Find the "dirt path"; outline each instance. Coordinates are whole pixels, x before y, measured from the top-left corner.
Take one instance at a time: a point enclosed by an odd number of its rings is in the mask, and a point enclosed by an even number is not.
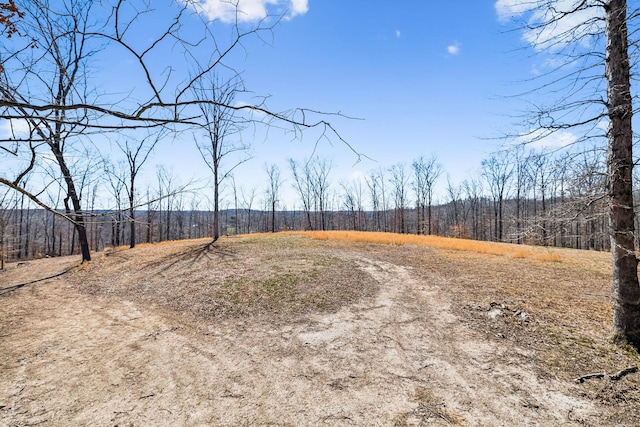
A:
[[[526,362],[527,351],[485,341],[452,314],[438,278],[416,281],[407,267],[347,253],[382,285],[376,300],[349,305],[333,315],[310,315],[287,324],[273,323],[268,318],[234,319],[196,328],[162,310],[125,301],[78,294],[66,285],[63,276],[26,287],[0,297],[0,378],[0,424],[10,426],[43,425],[145,426],[156,425],[495,425],[574,425],[597,424],[598,412],[589,402],[580,400],[567,382],[538,379]]]

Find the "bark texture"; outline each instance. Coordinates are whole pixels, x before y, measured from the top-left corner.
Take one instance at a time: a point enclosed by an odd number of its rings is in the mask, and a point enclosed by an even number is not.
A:
[[[614,334],[636,345],[640,344],[640,289],[637,270],[638,261],[635,253],[634,238],[634,219],[632,177],[633,160],[632,153],[632,100],[630,88],[630,69],[628,53],[627,7],[626,0],[609,0],[606,5],[606,34],[607,38],[606,57],[606,75],[608,86],[608,113],[610,122],[608,132],[609,149],[608,154],[608,187],[612,261],[613,270],[614,318]]]

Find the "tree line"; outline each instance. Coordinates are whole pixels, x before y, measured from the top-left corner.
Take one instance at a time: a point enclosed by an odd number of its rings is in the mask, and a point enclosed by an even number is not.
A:
[[[496,153],[483,161],[477,171],[459,183],[453,184],[435,154],[416,157],[411,163],[398,163],[386,168],[380,167],[356,178],[340,182],[329,180],[334,163],[328,158],[289,159],[287,171],[273,164],[263,166],[264,184],[263,188],[237,186],[233,174],[218,203],[221,209],[217,220],[211,201],[183,183],[166,167],[156,168],[155,184],[146,187],[137,203],[144,206],[132,215],[127,183],[138,170],[116,168],[108,161],[91,176],[86,177],[81,197],[89,202],[85,215],[90,247],[96,250],[138,242],[153,243],[171,240],[286,230],[349,230],[425,234],[480,240],[598,250],[610,249],[605,196],[605,152],[600,148],[575,152],[555,152],[533,149],[520,145]],[[74,254],[80,250],[75,228],[51,212],[41,209],[23,194],[6,190],[0,201],[0,243],[4,260],[15,260]],[[106,189],[113,209],[96,208],[98,193]],[[282,201],[286,185],[297,195],[294,201]],[[60,194],[51,205],[63,211]],[[640,202],[640,191],[636,190],[636,203]]]

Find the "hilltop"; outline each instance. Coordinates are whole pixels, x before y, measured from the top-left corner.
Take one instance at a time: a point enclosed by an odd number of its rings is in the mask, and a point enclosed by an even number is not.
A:
[[[635,349],[616,346],[609,341],[611,317],[609,253],[539,248],[516,245],[436,244],[396,237],[384,244],[364,240],[353,233],[254,235],[223,238],[214,245],[201,239],[114,249],[93,255],[94,261],[80,265],[78,257],[62,257],[10,264],[0,277],[0,419],[4,425],[426,425],[640,425],[640,374],[624,369],[640,365]]]

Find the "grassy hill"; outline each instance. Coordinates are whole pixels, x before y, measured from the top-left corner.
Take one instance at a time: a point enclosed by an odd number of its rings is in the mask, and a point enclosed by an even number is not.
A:
[[[634,348],[616,346],[609,341],[611,318],[609,254],[383,233],[328,232],[267,234],[223,238],[213,246],[206,240],[179,241],[97,253],[93,262],[77,266],[78,258],[53,258],[12,265],[0,275],[0,329],[1,342],[0,375],[7,379],[0,389],[0,420],[9,425],[40,422],[46,425],[135,423],[230,425],[279,423],[283,425],[366,424],[379,421],[384,425],[506,425],[525,421],[547,425],[640,425],[640,373],[622,370],[637,366],[640,360]]]

